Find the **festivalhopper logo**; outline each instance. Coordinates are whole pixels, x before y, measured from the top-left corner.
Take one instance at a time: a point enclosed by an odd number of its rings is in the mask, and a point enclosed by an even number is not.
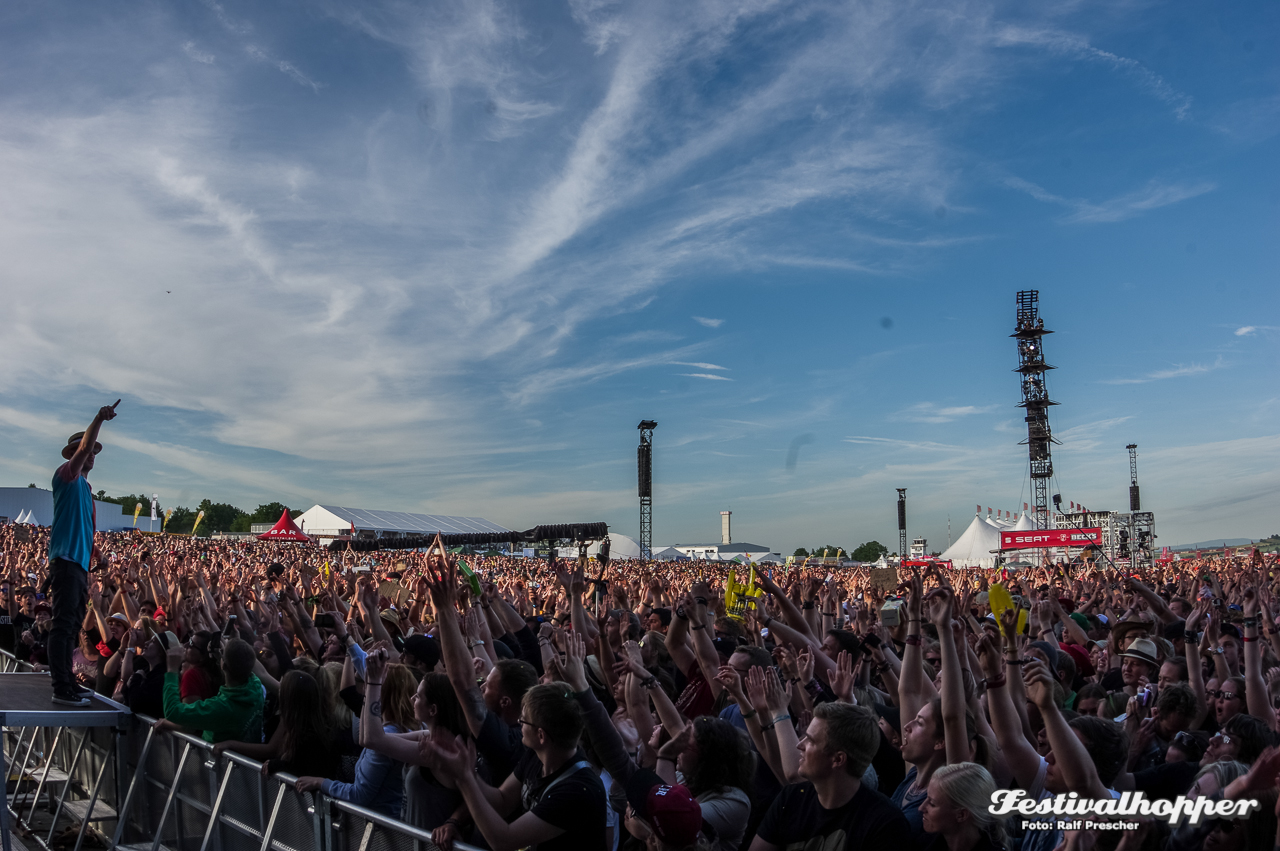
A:
[[[1190,799],[1180,795],[1175,799],[1146,799],[1142,792],[1125,792],[1118,798],[1095,799],[1083,798],[1074,792],[1036,800],[1029,798],[1023,789],[993,791],[989,814],[1006,817],[1015,813],[1025,816],[1092,816],[1111,819],[1139,816],[1166,817],[1170,825],[1175,825],[1185,816],[1191,825],[1198,825],[1202,818],[1237,819],[1246,818],[1261,805],[1258,800],[1216,800],[1205,797]],[[1047,821],[1023,823],[1025,829],[1124,829],[1124,822]]]

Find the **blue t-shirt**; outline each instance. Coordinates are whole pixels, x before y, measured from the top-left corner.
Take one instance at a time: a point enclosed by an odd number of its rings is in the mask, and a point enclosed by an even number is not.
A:
[[[52,485],[54,508],[54,516],[51,528],[48,556],[49,560],[60,558],[77,563],[87,571],[91,563],[95,524],[95,508],[89,483],[83,476],[77,476],[70,481],[64,480],[61,467],[53,475]]]

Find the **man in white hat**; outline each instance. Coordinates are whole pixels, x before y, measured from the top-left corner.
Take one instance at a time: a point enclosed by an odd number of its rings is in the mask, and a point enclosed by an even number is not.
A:
[[[92,691],[76,685],[72,667],[72,655],[88,599],[88,573],[93,563],[95,521],[92,491],[86,477],[102,447],[97,438],[102,423],[115,418],[117,403],[101,408],[86,431],[72,435],[61,452],[66,462],[57,469],[52,480],[54,511],[48,551],[49,567],[49,584],[52,591],[52,623],[48,644],[48,654],[53,686],[53,703],[70,706],[88,706]]]

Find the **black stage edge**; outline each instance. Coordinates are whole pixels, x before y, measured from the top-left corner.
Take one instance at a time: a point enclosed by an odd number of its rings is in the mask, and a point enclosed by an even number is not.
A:
[[[14,673],[0,673],[0,735],[8,727],[34,727],[73,728],[112,727],[122,731],[131,713],[127,707],[96,694],[92,695],[88,706],[80,707],[61,706],[52,702],[52,680],[48,673]],[[7,785],[4,806],[0,808],[0,846],[5,851],[11,851],[10,814]],[[10,768],[0,746],[0,778],[8,779]],[[77,850],[83,841],[85,822],[76,845]],[[96,784],[92,794],[96,800],[98,788]]]
[[[0,673],[0,727],[114,727],[123,722],[130,713],[127,707],[96,694],[92,695],[90,705],[82,707],[61,706],[52,702],[52,680],[47,673],[15,673]]]

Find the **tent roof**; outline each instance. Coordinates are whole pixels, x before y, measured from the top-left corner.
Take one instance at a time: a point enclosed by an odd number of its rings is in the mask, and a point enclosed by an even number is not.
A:
[[[270,530],[257,536],[258,540],[266,540],[310,542],[310,538],[303,533],[299,527],[293,520],[288,509],[285,509],[277,522]]]
[[[981,516],[975,516],[968,528],[940,557],[944,560],[950,560],[955,567],[978,567],[989,568],[995,565],[995,557],[990,550],[999,550],[1000,535],[998,527]]]
[[[1013,527],[1015,531],[1028,531],[1036,529],[1035,523],[1025,510],[1018,519],[1014,527]]]
[[[316,505],[303,514],[308,526],[316,530],[331,530],[348,528],[354,524],[357,529],[385,532],[432,533],[439,532],[448,534],[469,533],[498,533],[511,531],[483,518],[420,514],[394,511],[372,510],[323,505]]]
[[[652,554],[654,560],[668,561],[675,560],[689,560],[690,557],[673,547],[668,547]]]

